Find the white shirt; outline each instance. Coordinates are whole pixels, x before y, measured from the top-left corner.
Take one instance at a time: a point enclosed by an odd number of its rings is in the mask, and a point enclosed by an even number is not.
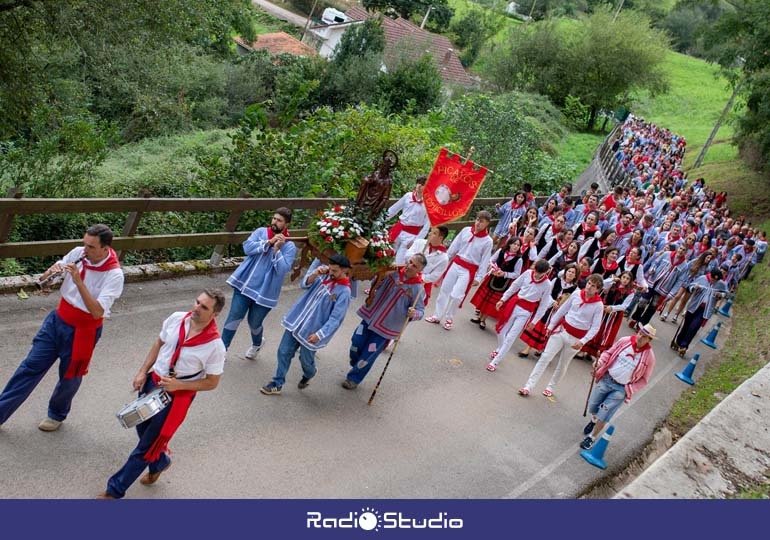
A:
[[[448,264],[448,257],[446,251],[435,250],[431,252],[429,250],[423,251],[428,240],[424,239],[419,239],[414,241],[413,245],[407,252],[407,259],[418,253],[422,253],[426,257],[427,263],[426,267],[422,270],[423,281],[426,283],[432,283],[438,280],[444,272]]]
[[[578,329],[588,329],[587,334],[579,341],[585,344],[593,338],[600,328],[604,304],[600,302],[583,303],[580,296],[581,290],[578,289],[572,293],[567,301],[563,304],[552,318],[548,330],[553,331],[563,319],[571,326]]]
[[[226,351],[224,344],[221,339],[216,339],[207,343],[190,347],[182,347],[177,361],[174,368],[178,378],[195,374],[201,372],[198,376],[185,380],[195,380],[202,379],[206,375],[219,375],[223,373]],[[163,344],[152,368],[158,375],[167,376],[169,371],[170,362],[178,341],[180,324],[187,312],[175,312],[164,321],[159,337]],[[185,320],[185,336],[189,335],[190,319]]]
[[[633,373],[641,359],[641,351],[635,355],[632,345],[629,344],[626,348],[621,351],[617,359],[610,367],[608,371],[611,377],[617,382],[624,385],[630,382]]]
[[[482,237],[472,237],[471,227],[465,227],[455,237],[448,250],[448,257],[458,256],[468,262],[479,266],[474,281],[481,281],[486,273],[491,255],[493,245],[493,241],[489,235]]]
[[[547,278],[538,283],[533,282],[534,270],[528,270],[522,274],[514,281],[511,284],[502,296],[502,300],[506,301],[511,298],[514,294],[518,293],[518,297],[529,302],[539,302],[538,308],[532,318],[533,321],[539,321],[553,301],[550,295],[551,289],[551,283]]]
[[[118,268],[112,270],[104,271],[86,270],[84,279],[84,283],[87,289],[104,310],[104,318],[109,317],[112,304],[122,293],[124,281],[123,269]],[[66,272],[60,290],[62,298],[75,307],[87,313],[89,312],[70,274]],[[64,265],[74,263],[83,257],[84,247],[80,246],[73,249],[57,263]],[[98,267],[106,263],[108,256],[102,261],[91,266]],[[83,261],[77,264],[78,270],[82,269]]]
[[[414,201],[412,191],[405,194],[395,203],[388,209],[387,215],[388,219],[395,217],[400,211],[401,213],[399,220],[403,225],[410,226],[421,226],[422,228],[416,238],[424,238],[428,231],[430,224],[423,201]]]

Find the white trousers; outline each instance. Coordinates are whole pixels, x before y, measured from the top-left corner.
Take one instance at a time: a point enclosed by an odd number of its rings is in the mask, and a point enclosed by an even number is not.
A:
[[[465,294],[468,284],[472,278],[468,270],[456,264],[452,264],[449,268],[444,278],[436,303],[436,309],[434,316],[439,319],[445,318],[449,320],[453,319],[459,305]]]
[[[524,309],[517,305],[514,310],[510,318],[498,336],[497,356],[490,362],[496,367],[502,359],[508,352],[523,331],[532,314]]]
[[[558,362],[553,374],[546,388],[553,391],[556,386],[562,379],[568,368],[570,363],[579,350],[571,348],[579,339],[574,337],[569,334],[562,328],[559,332],[551,335],[540,358],[531,373],[525,387],[531,391],[538,381],[552,360],[558,355]]]
[[[393,248],[396,252],[395,257],[395,266],[405,266],[407,262],[407,255],[408,247],[417,237],[417,236],[403,231],[399,233],[393,245]]]

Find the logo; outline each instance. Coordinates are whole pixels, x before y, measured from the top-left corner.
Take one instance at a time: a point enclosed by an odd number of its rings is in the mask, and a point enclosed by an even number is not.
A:
[[[376,508],[365,507],[358,511],[350,512],[346,515],[340,516],[328,516],[316,511],[307,511],[306,528],[311,529],[355,529],[378,532],[382,529],[459,529],[463,528],[463,519],[451,517],[445,512],[439,512],[433,515],[416,517],[399,512],[386,512],[380,513]]]

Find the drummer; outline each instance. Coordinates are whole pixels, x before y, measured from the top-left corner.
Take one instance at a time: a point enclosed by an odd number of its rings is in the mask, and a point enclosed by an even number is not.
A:
[[[139,391],[141,396],[160,386],[173,396],[171,404],[152,417],[137,426],[139,441],[126,462],[108,481],[106,491],[97,498],[122,498],[127,490],[147,467],[149,471],[140,479],[140,483],[146,486],[152,485],[171,464],[167,451],[169,441],[184,420],[188,410],[197,392],[212,390],[217,387],[223,370],[226,352],[217,327],[215,318],[223,309],[226,299],[220,289],[206,289],[198,295],[190,312],[175,312],[164,321],[160,334],[153,345],[132,383],[134,390]]]

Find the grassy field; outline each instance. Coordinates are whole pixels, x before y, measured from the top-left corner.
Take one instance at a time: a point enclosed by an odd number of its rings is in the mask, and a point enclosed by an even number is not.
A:
[[[652,97],[646,92],[636,95],[631,108],[635,113],[682,134],[688,140],[686,167],[690,166],[694,161],[720,115],[731,94],[727,81],[720,76],[718,67],[701,60],[674,52],[669,52],[664,61],[664,67],[669,76],[671,87],[667,94]],[[709,149],[704,163],[731,161],[738,155],[735,147],[730,144],[733,134],[732,124],[725,122],[714,139],[718,142]]]

